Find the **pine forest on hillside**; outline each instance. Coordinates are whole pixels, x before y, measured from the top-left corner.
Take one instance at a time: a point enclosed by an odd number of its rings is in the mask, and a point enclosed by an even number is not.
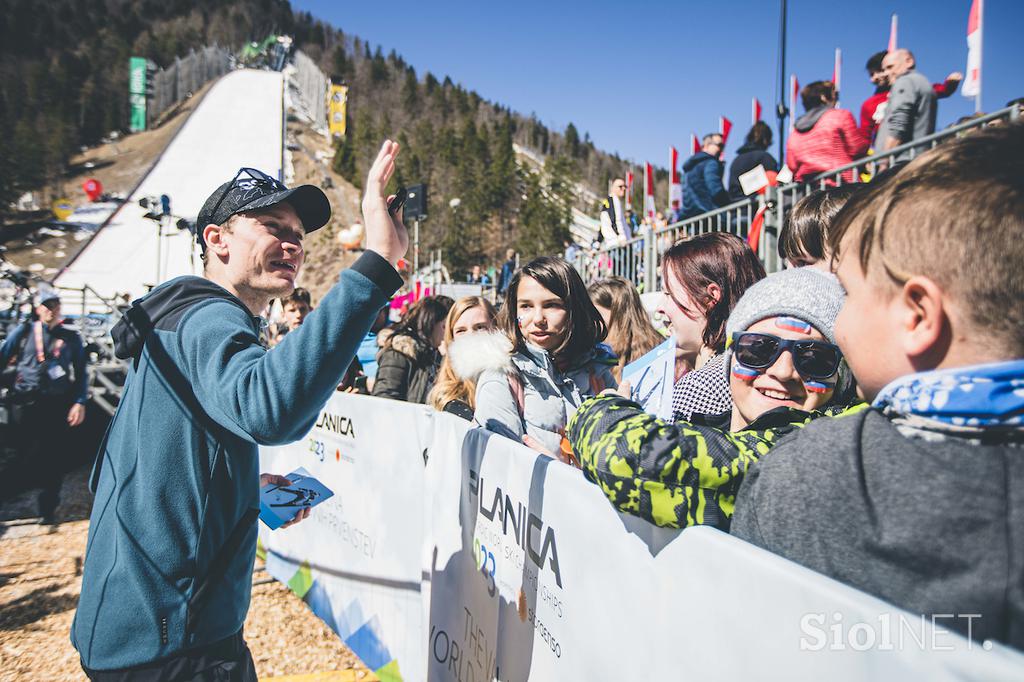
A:
[[[562,133],[552,131],[536,117],[517,114],[444,77],[418,72],[392,49],[385,57],[383,50],[277,0],[50,0],[0,0],[0,215],[22,192],[47,187],[57,189],[71,155],[81,146],[94,144],[114,130],[125,131],[128,123],[127,70],[129,56],[147,57],[163,67],[191,50],[215,43],[236,50],[249,40],[261,40],[271,33],[287,34],[334,81],[350,85],[348,135],[336,145],[333,168],[358,187],[383,138],[392,136],[404,146],[395,181],[408,185],[427,181],[430,192],[429,220],[423,225],[423,247],[444,249],[444,262],[457,269],[476,262],[495,261],[507,245],[516,247],[525,256],[559,252],[568,233],[571,206],[596,214],[593,196],[602,196],[610,179],[626,170],[627,162],[599,150],[570,123]],[[641,200],[642,169],[632,168],[637,178],[634,206]],[[658,196],[664,196],[667,174],[660,170],[657,178]],[[517,163],[513,143],[531,151]],[[452,198],[460,199],[456,210],[448,205]],[[542,169],[533,159],[544,159]]]

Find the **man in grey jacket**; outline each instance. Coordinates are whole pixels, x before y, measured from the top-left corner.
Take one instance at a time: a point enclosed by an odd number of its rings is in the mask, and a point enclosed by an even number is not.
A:
[[[915,69],[916,63],[912,53],[905,49],[899,49],[888,53],[883,60],[883,68],[891,87],[886,113],[878,134],[879,150],[885,151],[932,134],[936,123],[936,96],[929,79]],[[900,155],[900,160],[909,159],[910,154]]]

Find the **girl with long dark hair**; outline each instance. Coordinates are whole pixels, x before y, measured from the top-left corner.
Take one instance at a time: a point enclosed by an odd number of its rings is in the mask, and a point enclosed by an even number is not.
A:
[[[607,333],[605,322],[591,301],[584,283],[574,268],[561,258],[539,257],[529,262],[512,276],[499,317],[499,325],[512,345],[507,362],[484,371],[477,382],[475,419],[484,427],[517,440],[527,434],[549,452],[559,452],[566,422],[585,399],[617,384],[612,372],[617,360],[607,347],[601,344]]]

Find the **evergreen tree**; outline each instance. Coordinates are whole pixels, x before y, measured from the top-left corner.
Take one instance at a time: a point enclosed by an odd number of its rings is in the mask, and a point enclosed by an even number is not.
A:
[[[566,128],[565,135],[566,152],[573,158],[579,158],[580,154],[580,140],[578,132],[574,124],[570,122]]]

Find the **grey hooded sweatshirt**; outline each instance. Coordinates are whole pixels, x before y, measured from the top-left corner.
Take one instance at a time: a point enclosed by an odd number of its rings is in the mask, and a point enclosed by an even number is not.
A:
[[[771,452],[748,471],[736,500],[731,534],[916,613],[934,615],[938,626],[970,635],[975,642],[991,638],[1024,649],[1024,436],[1019,429],[953,427],[912,415],[890,415],[871,409],[833,419],[820,419],[782,439]]]

